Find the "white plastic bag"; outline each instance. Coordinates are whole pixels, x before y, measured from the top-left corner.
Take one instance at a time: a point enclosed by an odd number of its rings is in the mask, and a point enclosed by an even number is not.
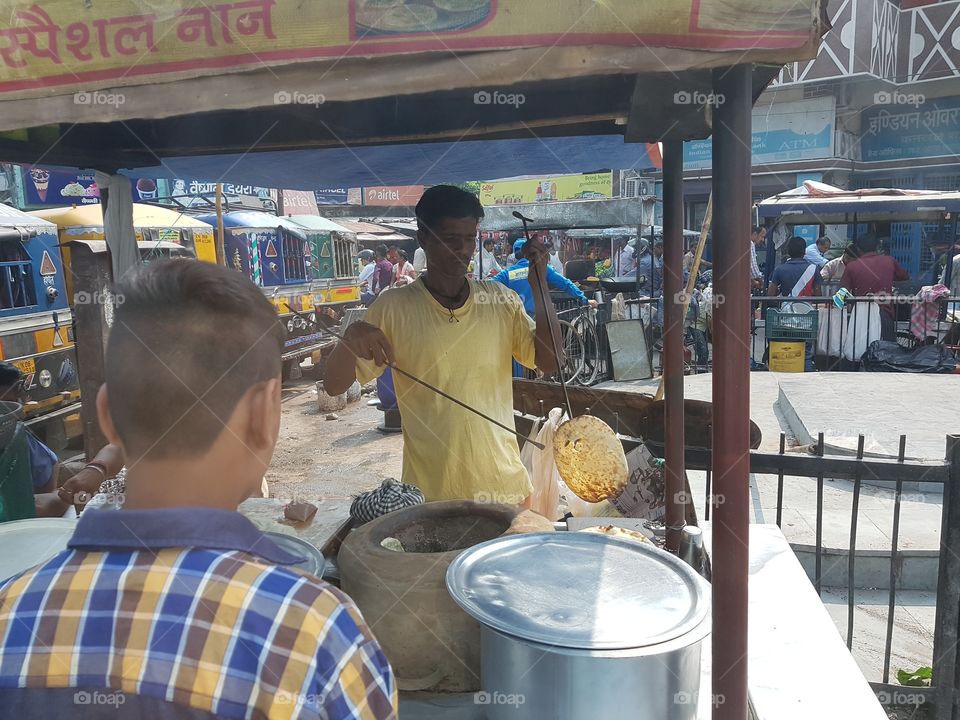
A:
[[[859,361],[871,343],[881,339],[881,331],[880,310],[878,304],[874,302],[857,302],[847,320],[845,336],[843,342],[843,357],[849,361]]]
[[[559,485],[561,481],[554,461],[553,444],[554,434],[563,417],[563,410],[554,407],[536,437],[537,441],[544,445],[543,451],[529,443],[524,446],[524,450],[529,449],[530,464],[528,468],[533,486],[530,509],[551,520],[559,519]],[[521,459],[526,463],[521,452]]]
[[[839,357],[841,353],[841,340],[845,330],[844,324],[845,316],[843,309],[833,307],[819,309],[817,346],[821,353],[825,353],[830,357]]]
[[[539,450],[530,442],[525,442],[520,452],[521,461],[533,483],[534,459]],[[534,423],[528,435],[528,440],[537,440],[542,426],[542,419],[538,418]]]

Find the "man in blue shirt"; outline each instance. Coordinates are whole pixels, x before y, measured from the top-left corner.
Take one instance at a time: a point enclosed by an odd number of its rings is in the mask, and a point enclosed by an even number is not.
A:
[[[495,275],[492,279],[513,289],[521,298],[528,316],[534,317],[534,305],[533,290],[528,278],[529,268],[529,262],[526,258],[522,258],[515,264]],[[572,282],[548,265],[546,270],[548,284],[551,289],[561,290],[579,301],[581,305],[589,304],[592,308],[597,305],[596,301],[588,300],[582,291]],[[526,239],[520,239],[515,242],[513,247],[515,256],[520,258]]]
[[[813,264],[818,268],[822,268],[828,261],[824,254],[829,251],[832,242],[826,237],[820,237],[815,243],[806,247],[804,258],[809,262]]]

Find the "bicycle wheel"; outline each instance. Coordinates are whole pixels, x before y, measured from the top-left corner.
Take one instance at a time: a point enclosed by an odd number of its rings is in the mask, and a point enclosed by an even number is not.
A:
[[[580,335],[572,324],[563,320],[559,321],[561,333],[561,345],[565,358],[560,370],[566,383],[575,384],[583,369],[584,349],[583,341]]]
[[[586,314],[582,314],[571,323],[580,337],[584,347],[582,368],[578,376],[579,383],[585,386],[590,386],[596,382],[602,360],[599,339],[595,324]]]

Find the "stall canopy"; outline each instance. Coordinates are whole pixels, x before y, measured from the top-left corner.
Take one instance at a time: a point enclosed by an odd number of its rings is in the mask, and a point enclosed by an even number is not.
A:
[[[50,221],[62,228],[101,228],[105,225],[102,208],[98,203],[88,205],[70,206],[33,211],[31,215]],[[179,212],[145,204],[133,203],[134,226],[138,228],[194,228],[212,230],[211,225]]]
[[[826,24],[818,0],[608,0],[604,2],[504,0],[466,3],[464,11],[451,12],[428,0],[416,3],[304,2],[297,0],[246,0],[212,5],[189,0],[105,0],[98,2],[13,0],[0,23],[0,157],[15,162],[152,174],[178,177],[256,179],[284,178],[279,187],[300,188],[337,178],[339,187],[358,178],[424,183],[529,173],[581,171],[614,165],[608,151],[625,143],[707,137],[717,99],[711,93],[711,68],[752,63],[754,98],[787,61],[813,57]],[[512,150],[492,160],[468,142],[504,139],[518,142],[529,154]],[[431,173],[439,158],[447,158],[452,171],[444,178]],[[643,145],[631,147],[636,163],[642,163]],[[296,155],[305,150],[328,150],[331,155]]]

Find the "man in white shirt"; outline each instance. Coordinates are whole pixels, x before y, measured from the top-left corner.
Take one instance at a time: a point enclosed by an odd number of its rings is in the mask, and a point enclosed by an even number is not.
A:
[[[414,254],[413,264],[414,268],[418,274],[422,274],[426,269],[426,254],[422,247],[418,247]]]
[[[544,241],[549,253],[549,264],[559,275],[564,275],[564,268],[553,242],[550,238],[545,238]]]
[[[630,238],[622,248],[617,257],[617,262],[616,275],[620,277],[632,275],[636,272],[635,248],[636,240]]]
[[[503,269],[497,261],[493,252],[495,244],[493,240],[489,238],[483,241],[482,249],[474,256],[473,263],[473,276],[475,280],[484,280],[499,273]]]
[[[821,268],[827,264],[828,260],[824,257],[824,253],[828,252],[831,244],[829,239],[825,237],[821,237],[813,244],[807,246],[805,253],[804,259],[816,266],[816,267]]]
[[[361,302],[365,305],[369,305],[375,297],[372,286],[372,280],[376,265],[374,261],[374,254],[371,250],[365,249],[360,251],[359,258],[364,264],[358,276],[358,282],[361,292]]]

